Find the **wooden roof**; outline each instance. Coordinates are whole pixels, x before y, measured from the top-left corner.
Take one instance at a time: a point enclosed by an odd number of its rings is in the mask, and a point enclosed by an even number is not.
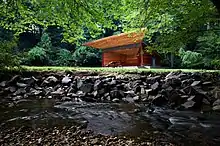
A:
[[[143,41],[144,36],[144,32],[143,31],[141,32],[123,33],[118,35],[114,35],[109,37],[107,37],[97,40],[89,42],[82,44],[85,46],[87,46],[99,49],[113,48],[114,47],[122,46],[126,45],[139,43]]]

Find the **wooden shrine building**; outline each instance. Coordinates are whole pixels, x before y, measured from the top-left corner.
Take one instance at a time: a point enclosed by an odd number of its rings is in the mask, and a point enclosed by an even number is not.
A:
[[[151,54],[146,52],[145,48],[144,50],[145,45],[143,41],[144,36],[144,32],[139,32],[141,33],[124,33],[104,38],[83,44],[85,46],[94,47],[92,48],[102,49],[102,66],[112,66],[109,64],[113,63],[118,64],[115,66],[142,66],[155,67],[160,66],[160,59],[159,55],[155,52]]]

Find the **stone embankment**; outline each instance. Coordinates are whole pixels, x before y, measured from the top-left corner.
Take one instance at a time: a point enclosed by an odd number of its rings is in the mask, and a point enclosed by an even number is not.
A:
[[[220,76],[216,73],[186,73],[182,72],[160,73],[125,74],[103,74],[83,72],[79,73],[69,72],[47,72],[39,73],[35,73],[29,73],[17,75],[1,79],[0,85],[1,103],[5,103],[4,106],[13,106],[30,98],[42,98],[55,99],[59,101],[94,102],[114,102],[137,103],[147,103],[159,106],[167,106],[171,108],[175,108],[181,110],[187,109],[185,110],[220,111]]]

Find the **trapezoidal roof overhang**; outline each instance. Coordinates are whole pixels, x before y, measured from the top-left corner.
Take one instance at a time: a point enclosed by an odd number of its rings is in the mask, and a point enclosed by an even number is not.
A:
[[[115,35],[108,37],[107,37],[93,41],[82,44],[85,46],[87,46],[99,49],[103,49],[112,48],[116,47],[129,45],[132,44],[137,44],[142,42],[145,34],[144,30],[139,32],[124,33],[118,34],[120,35]]]

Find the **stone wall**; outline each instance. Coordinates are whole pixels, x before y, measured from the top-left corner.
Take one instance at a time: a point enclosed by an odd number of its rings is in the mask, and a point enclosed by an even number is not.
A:
[[[64,101],[85,102],[112,102],[135,103],[141,103],[152,104],[158,106],[167,106],[171,108],[176,108],[180,110],[185,110],[193,109],[191,110],[212,111],[210,110],[220,111],[220,76],[216,73],[186,73],[182,72],[160,73],[154,73],[130,74],[103,74],[99,73],[77,72],[28,72],[14,75],[16,74],[10,76],[6,74],[1,78],[0,87],[1,100],[0,101],[5,106],[13,106],[25,100],[33,98],[42,98],[55,99],[62,102]]]

